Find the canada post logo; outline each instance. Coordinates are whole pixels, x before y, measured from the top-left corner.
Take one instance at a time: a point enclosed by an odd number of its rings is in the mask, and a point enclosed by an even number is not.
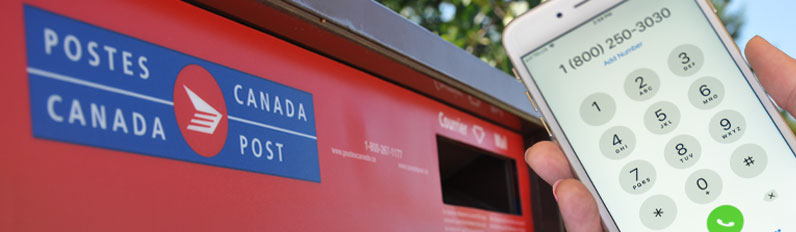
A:
[[[97,147],[259,173],[316,182],[320,182],[313,99],[309,93],[156,45],[30,6],[24,6],[33,136],[40,138]]]
[[[180,71],[175,84],[174,95],[174,108],[177,121],[183,136],[190,147],[201,156],[208,157],[213,157],[222,149],[226,140],[227,132],[226,107],[222,93],[211,74],[200,66],[191,64],[187,66]]]

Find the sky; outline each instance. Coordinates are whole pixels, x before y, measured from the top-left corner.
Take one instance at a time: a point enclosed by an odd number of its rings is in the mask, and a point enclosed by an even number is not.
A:
[[[736,41],[742,53],[747,41],[756,35],[759,35],[792,57],[796,57],[796,0],[731,0],[727,10],[734,12],[742,11],[745,22]],[[443,20],[452,18],[455,13],[455,8],[453,5],[444,3],[440,5]]]
[[[736,41],[740,49],[743,51],[747,41],[758,34],[792,57],[796,56],[796,1],[792,0],[732,0],[728,7],[728,11],[735,12],[739,10],[743,11],[745,22]]]

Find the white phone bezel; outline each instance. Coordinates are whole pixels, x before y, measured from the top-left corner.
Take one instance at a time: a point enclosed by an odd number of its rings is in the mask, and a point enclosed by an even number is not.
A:
[[[510,22],[503,32],[503,45],[517,73],[537,105],[542,116],[551,133],[552,138],[562,149],[567,158],[576,177],[581,181],[591,193],[597,203],[604,227],[609,231],[619,231],[615,222],[597,193],[592,183],[558,123],[522,61],[522,56],[529,53],[622,2],[626,0],[556,0],[543,3]],[[795,150],[796,139],[777,109],[746,63],[740,51],[730,35],[726,30],[708,0],[689,0],[697,3],[713,28],[752,88],[792,150]]]

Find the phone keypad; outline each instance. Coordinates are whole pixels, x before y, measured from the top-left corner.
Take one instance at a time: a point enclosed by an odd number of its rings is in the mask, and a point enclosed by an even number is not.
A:
[[[736,141],[741,138],[747,129],[745,120],[741,114],[733,110],[725,110],[716,114],[709,122],[709,132],[715,141],[722,143],[731,143]]]
[[[684,169],[692,166],[699,160],[702,155],[702,149],[697,139],[689,135],[680,135],[672,139],[665,145],[663,153],[664,155],[664,159],[673,167],[680,169]]]
[[[658,102],[649,107],[644,116],[644,122],[647,129],[653,133],[658,134],[664,134],[672,131],[678,126],[681,119],[679,109],[675,105],[670,102],[663,101],[665,102]]]
[[[608,130],[601,136],[600,143],[600,148],[602,152],[607,158],[616,160],[621,159],[626,157],[632,153],[636,145],[636,140],[635,135],[629,128],[622,126],[617,126]]]
[[[754,144],[734,144],[743,137],[748,128],[743,115],[732,109],[732,105],[722,104],[726,96],[725,87],[718,78],[711,76],[702,76],[698,79],[680,78],[666,78],[670,76],[689,77],[695,76],[701,69],[705,58],[700,48],[689,44],[674,47],[667,60],[670,73],[648,68],[640,68],[628,73],[623,82],[625,97],[616,96],[622,106],[622,101],[646,102],[654,99],[666,82],[686,82],[687,92],[680,92],[686,95],[689,102],[652,101],[646,109],[617,109],[617,101],[610,95],[603,93],[594,93],[585,98],[580,107],[581,118],[589,125],[607,128],[597,142],[602,154],[608,159],[618,161],[624,164],[618,174],[620,188],[633,195],[643,195],[653,189],[657,180],[656,166],[663,163],[656,163],[660,158],[644,158],[647,157],[662,157],[669,166],[691,174],[683,180],[683,193],[691,202],[698,204],[707,204],[713,202],[722,194],[723,186],[722,178],[715,170],[707,169],[692,170],[704,155],[727,157],[729,167],[735,175],[744,178],[753,178],[763,174],[768,164],[767,153],[761,146]],[[670,196],[657,194],[653,194],[644,201],[639,210],[640,219],[643,225],[654,230],[662,230],[674,223],[677,216],[677,206]],[[735,146],[732,155],[716,154],[703,150],[703,143],[715,143],[711,141],[701,141],[692,135],[688,134],[671,135],[678,127],[683,117],[678,106],[703,110],[704,115],[687,115],[688,120],[710,120],[704,129],[714,141],[725,146]],[[666,142],[658,154],[638,154],[636,133],[641,137],[656,137]],[[606,125],[614,116],[617,110],[631,114],[643,113],[641,122],[648,131],[632,131],[634,125],[621,121]]]
[[[689,100],[694,107],[701,109],[710,109],[715,107],[723,100],[724,96],[724,87],[718,79],[711,77],[702,77],[694,82],[689,89],[688,94]]]
[[[614,116],[616,109],[616,104],[614,100],[608,95],[604,93],[596,93],[589,96],[585,99],[581,105],[580,109],[580,113],[582,118],[586,123],[590,125],[595,126],[601,125],[607,122]]]
[[[699,204],[705,204],[711,202],[720,196],[722,192],[723,185],[721,177],[715,171],[708,169],[702,169],[695,172],[688,177],[685,186],[685,191],[688,198],[692,201]]]
[[[641,101],[646,100],[651,98],[657,93],[660,88],[660,79],[656,73],[650,69],[644,68],[635,71],[628,75],[625,81],[624,88],[625,91],[628,96],[629,97],[634,100]]]
[[[743,178],[751,178],[760,175],[765,169],[768,163],[767,155],[763,148],[755,144],[745,144],[736,149],[731,156],[730,161],[730,166],[734,173]]]
[[[704,57],[702,51],[696,46],[689,44],[685,44],[677,47],[671,52],[668,58],[668,65],[671,71],[675,74],[679,76],[685,77],[690,76],[694,74],[699,71],[702,67],[704,62]]]
[[[627,164],[621,169],[619,181],[623,189],[629,193],[636,194],[640,194],[646,192],[653,187],[657,177],[655,169],[651,163],[643,160],[636,160]]]
[[[651,229],[658,230],[666,228],[673,223],[677,215],[677,208],[675,202],[669,197],[665,195],[654,195],[643,202],[640,208],[639,213],[642,224]]]

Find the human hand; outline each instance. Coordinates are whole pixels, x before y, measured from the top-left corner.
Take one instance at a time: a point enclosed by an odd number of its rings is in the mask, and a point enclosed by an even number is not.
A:
[[[530,167],[543,179],[553,185],[553,193],[558,203],[565,226],[569,232],[582,232],[603,231],[597,205],[594,199],[583,184],[575,179],[565,156],[557,144],[549,141],[541,141],[526,150],[525,158]],[[790,112],[796,112],[796,61],[761,38],[757,36],[749,41],[745,49],[746,56],[761,83],[773,99],[784,109]]]

